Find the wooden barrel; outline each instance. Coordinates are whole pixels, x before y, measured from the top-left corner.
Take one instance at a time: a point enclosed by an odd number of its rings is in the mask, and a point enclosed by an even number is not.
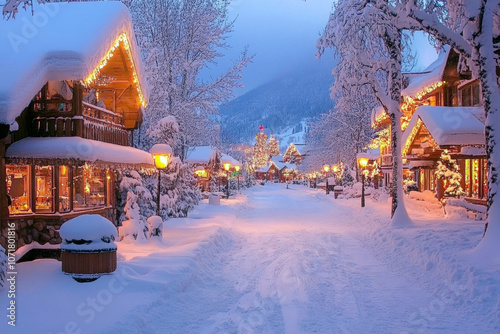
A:
[[[115,271],[117,267],[117,257],[116,250],[97,252],[79,252],[67,250],[62,250],[62,272],[69,274],[78,274],[82,275],[87,274],[93,275],[110,273]]]

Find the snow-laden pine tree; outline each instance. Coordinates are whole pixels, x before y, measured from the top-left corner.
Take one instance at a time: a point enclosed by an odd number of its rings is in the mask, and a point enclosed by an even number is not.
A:
[[[243,50],[240,58],[220,76],[210,80],[201,76],[202,71],[215,64],[222,55],[222,50],[229,47],[227,43],[228,34],[232,31],[233,23],[227,16],[228,0],[192,0],[188,1],[170,0],[138,0],[131,3],[131,10],[139,45],[144,57],[151,91],[149,104],[144,120],[143,128],[149,130],[157,126],[158,121],[169,114],[176,118],[180,128],[179,137],[181,144],[181,159],[185,158],[188,147],[206,145],[217,145],[219,140],[219,128],[216,118],[219,105],[233,96],[233,89],[240,86],[241,71],[251,60]],[[138,138],[143,139],[145,135],[141,134]]]
[[[255,136],[256,143],[253,148],[253,162],[254,166],[259,167],[263,167],[267,165],[268,159],[269,157],[267,149],[267,143],[268,135],[263,132],[263,128],[261,125],[260,130],[260,132]]]
[[[444,197],[455,197],[460,196],[464,194],[463,190],[461,186],[461,181],[462,177],[460,172],[459,167],[456,163],[456,160],[452,159],[451,156],[447,150],[444,150],[441,154],[435,174],[436,179],[443,181],[445,183],[446,187],[443,194]]]
[[[500,66],[500,0],[412,0],[394,14],[406,18],[407,22],[406,26],[413,29],[423,29],[441,44],[447,44],[453,47],[462,57],[459,67],[467,66],[472,72],[475,77],[479,78],[486,117],[485,125],[486,143],[486,151],[489,169],[488,174],[488,228],[484,238],[477,247],[477,253],[478,257],[495,254],[498,259],[500,252],[500,110],[500,96],[498,70]]]
[[[393,1],[381,0],[339,0],[335,7],[323,34],[317,43],[319,55],[323,54],[326,48],[335,48],[335,54],[340,61],[334,70],[335,83],[332,91],[341,92],[343,87],[358,86],[368,86],[373,92],[375,97],[384,108],[391,121],[391,144],[393,163],[391,192],[392,200],[391,214],[393,226],[406,226],[412,224],[404,204],[401,146],[401,121],[402,113],[400,108],[402,84],[402,59],[408,39],[404,32],[398,16],[393,15],[395,8],[404,5],[407,1],[397,0]]]
[[[164,220],[168,217],[185,217],[189,211],[197,204],[201,198],[200,188],[192,186],[197,182],[194,176],[194,171],[187,163],[183,163],[178,157],[183,148],[180,139],[180,128],[174,116],[166,116],[159,120],[156,126],[149,129],[147,134],[153,144],[161,143],[170,145],[174,153],[174,155],[166,169],[162,171],[160,192],[161,190],[161,215]],[[157,188],[155,182],[149,182],[153,185],[149,190],[157,196]],[[156,174],[153,178],[156,178]]]
[[[271,133],[267,147],[268,154],[270,157],[279,156],[281,155],[279,146],[279,142],[273,135],[273,133]]]
[[[155,214],[156,207],[154,199],[147,185],[143,183],[148,179],[142,177],[136,170],[126,170],[118,173],[119,193],[117,209],[119,216],[119,222],[125,226],[133,240],[143,241],[147,239],[147,219]],[[121,237],[123,237],[122,231],[120,231]]]
[[[181,161],[179,157],[174,157],[164,171],[162,171],[161,186],[161,191],[160,214],[164,221],[168,219],[168,217],[187,217],[189,211],[193,209],[198,204],[201,199],[201,193],[198,187],[195,186],[196,182],[194,175],[194,170]]]

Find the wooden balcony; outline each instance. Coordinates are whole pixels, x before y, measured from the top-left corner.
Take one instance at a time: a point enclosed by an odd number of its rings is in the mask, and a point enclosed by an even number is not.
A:
[[[31,129],[31,136],[36,137],[61,137],[78,136],[84,138],[125,146],[130,146],[129,133],[122,124],[123,121],[122,116],[106,109],[83,102],[81,108],[82,112],[81,116],[66,117],[63,115],[56,117],[39,116],[34,118]]]

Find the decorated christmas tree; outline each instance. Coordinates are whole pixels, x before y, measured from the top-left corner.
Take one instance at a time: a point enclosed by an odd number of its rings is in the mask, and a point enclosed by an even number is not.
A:
[[[270,157],[276,156],[280,156],[281,155],[279,147],[279,141],[275,139],[272,133],[271,134],[271,138],[270,136],[269,142],[267,146],[268,153]]]
[[[266,144],[268,136],[263,132],[264,127],[261,124],[260,128],[260,132],[256,134],[255,140],[256,138],[256,144],[254,145],[253,152],[253,162],[254,166],[259,167],[263,167],[267,165],[268,157],[267,147]]]
[[[441,155],[435,174],[436,179],[444,181],[445,185],[445,189],[443,195],[445,197],[454,197],[459,196],[464,194],[463,190],[461,186],[461,175],[459,172],[459,168],[455,160],[453,160],[447,150],[444,150]]]

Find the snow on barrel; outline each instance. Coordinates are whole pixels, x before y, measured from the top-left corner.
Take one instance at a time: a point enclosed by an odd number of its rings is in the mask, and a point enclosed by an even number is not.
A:
[[[82,215],[67,221],[61,226],[60,233],[63,243],[61,244],[62,258],[62,268],[63,272],[71,276],[76,280],[80,282],[87,282],[95,280],[104,274],[108,274],[116,270],[117,261],[116,256],[117,245],[113,242],[117,237],[117,229],[108,219],[96,214],[91,214],[87,215]]]

